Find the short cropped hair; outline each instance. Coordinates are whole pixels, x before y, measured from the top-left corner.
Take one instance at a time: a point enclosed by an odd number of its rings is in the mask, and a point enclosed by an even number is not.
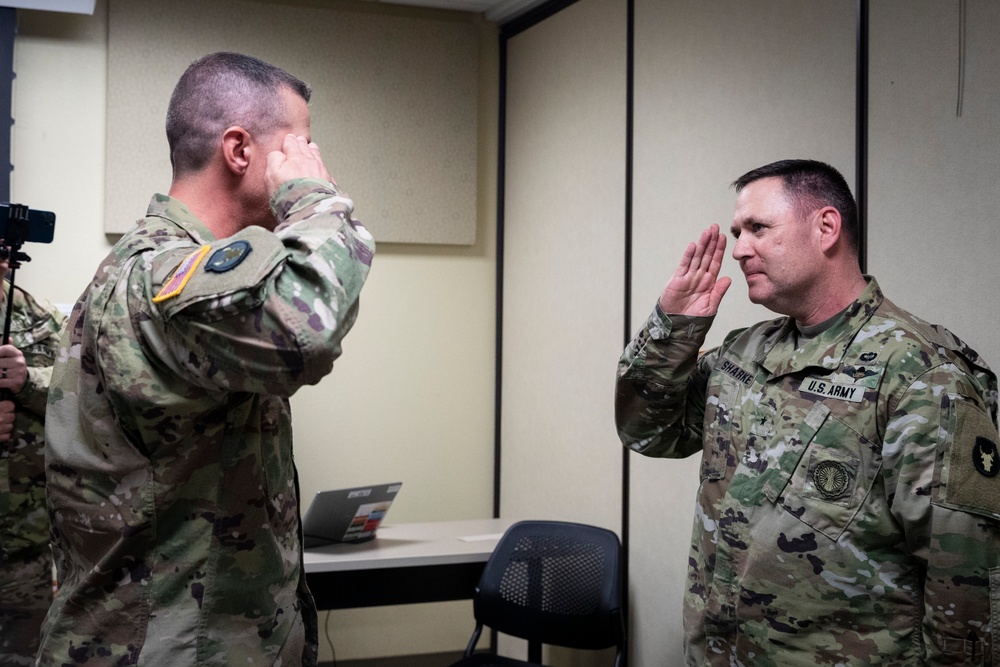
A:
[[[842,231],[849,246],[854,252],[858,252],[860,235],[857,204],[846,181],[840,172],[830,165],[819,161],[799,159],[788,159],[775,162],[750,171],[733,182],[732,186],[739,192],[747,185],[755,181],[771,177],[781,178],[784,190],[801,216],[824,206],[832,206],[839,211],[842,222]]]
[[[219,52],[204,56],[190,65],[179,80],[170,99],[166,119],[166,130],[174,178],[202,170],[218,147],[223,133],[228,127],[239,126],[258,138],[272,132],[288,121],[281,94],[284,88],[290,89],[308,102],[312,92],[307,84],[281,69],[256,58],[238,53]]]

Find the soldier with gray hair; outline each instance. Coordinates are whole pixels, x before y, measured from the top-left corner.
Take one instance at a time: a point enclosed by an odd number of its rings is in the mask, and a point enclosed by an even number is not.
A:
[[[785,160],[751,171],[734,182],[738,193],[731,231],[751,300],[785,316],[730,333],[718,348],[699,353],[731,279],[719,276],[727,239],[714,224],[689,246],[645,325],[627,347],[618,365],[615,420],[624,445],[647,456],[678,458],[701,454],[700,480],[684,603],[685,665],[1000,665],[1000,643],[995,639],[990,600],[1000,599],[1000,472],[997,463],[997,377],[974,351],[945,329],[920,320],[887,300],[875,279],[862,274],[858,263],[856,206],[844,178],[828,164],[807,160]]]
[[[297,475],[293,459],[289,397],[303,385],[314,384],[328,374],[357,315],[359,294],[370,268],[375,244],[368,230],[352,217],[353,205],[330,177],[317,146],[310,140],[309,86],[277,67],[243,54],[215,53],[196,61],[183,74],[171,99],[166,122],[174,176],[168,193],[154,195],[144,218],[117,243],[74,308],[53,375],[46,426],[48,495],[60,589],[43,628],[39,665],[200,665],[205,664],[316,665],[317,615],[303,570]]]

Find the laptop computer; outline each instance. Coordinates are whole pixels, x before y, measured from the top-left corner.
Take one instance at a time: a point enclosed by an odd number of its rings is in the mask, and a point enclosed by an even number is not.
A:
[[[400,489],[401,482],[317,492],[303,519],[304,548],[308,548],[339,543],[355,543],[374,539],[377,529]]]

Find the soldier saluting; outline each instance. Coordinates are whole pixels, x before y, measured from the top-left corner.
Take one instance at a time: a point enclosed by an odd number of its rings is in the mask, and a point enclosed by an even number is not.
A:
[[[750,299],[784,316],[730,333],[719,348],[698,354],[731,279],[719,275],[727,241],[714,224],[689,246],[645,326],[624,351],[618,366],[615,419],[624,445],[645,455],[678,458],[701,453],[702,461],[684,607],[685,665],[997,664],[1000,656],[990,604],[1000,588],[1000,479],[997,475],[996,377],[979,356],[947,330],[921,321],[886,299],[874,277],[862,275],[857,258],[857,206],[843,177],[827,164],[807,160],[785,160],[753,170],[738,179],[732,253],[745,275]]]
[[[116,244],[74,309],[53,376],[46,427],[48,490],[61,588],[43,628],[39,665],[317,664],[317,617],[302,565],[296,473],[292,455],[289,397],[303,385],[316,383],[329,372],[356,317],[360,290],[368,273],[374,248],[371,234],[352,217],[353,203],[338,190],[310,136],[309,86],[286,72],[247,55],[217,52],[192,63],[176,85],[166,116],[174,179],[167,195],[154,195],[144,219]]]

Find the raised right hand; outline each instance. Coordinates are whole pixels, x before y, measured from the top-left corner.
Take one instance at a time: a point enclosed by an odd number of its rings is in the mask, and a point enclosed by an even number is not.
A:
[[[315,143],[309,142],[303,137],[289,134],[283,139],[282,150],[268,153],[265,174],[266,183],[269,193],[273,194],[282,183],[295,178],[317,178],[335,183],[325,167],[318,147]]]
[[[667,314],[678,314],[694,316],[711,316],[716,314],[721,301],[732,282],[728,277],[718,278],[726,245],[726,236],[720,233],[719,226],[714,224],[702,233],[697,243],[690,243],[686,249],[678,267],[666,285],[659,299],[660,309]]]

